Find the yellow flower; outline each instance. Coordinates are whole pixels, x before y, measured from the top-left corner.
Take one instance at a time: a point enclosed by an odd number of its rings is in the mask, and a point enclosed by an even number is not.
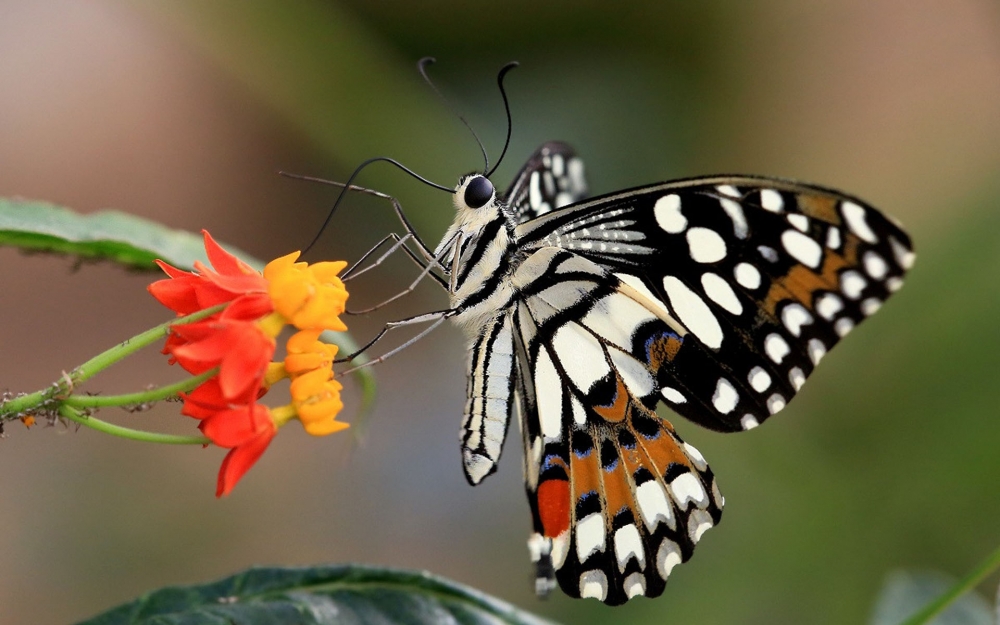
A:
[[[290,337],[286,345],[287,354],[284,363],[284,368],[289,375],[294,377],[316,369],[331,369],[334,360],[338,352],[338,346],[317,340],[322,330],[303,330]]]
[[[315,436],[327,435],[347,428],[349,424],[336,421],[336,415],[344,408],[340,396],[342,385],[332,378],[332,371],[328,369],[316,369],[296,377],[291,383],[290,389],[293,404],[300,420],[308,433]]]
[[[270,262],[265,268],[263,276],[268,280],[268,292],[278,312],[293,325],[301,330],[323,330],[346,331],[346,326],[338,316],[344,312],[348,293],[343,283],[337,275],[348,265],[345,261],[323,262],[310,265],[303,262],[295,263],[300,253],[295,252]]]

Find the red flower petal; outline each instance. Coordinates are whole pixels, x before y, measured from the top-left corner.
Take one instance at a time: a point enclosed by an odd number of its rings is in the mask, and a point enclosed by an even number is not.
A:
[[[256,463],[266,450],[273,438],[273,434],[268,436],[260,436],[249,443],[231,450],[224,459],[218,475],[216,496],[221,497],[229,494],[245,473]]]
[[[256,404],[253,404],[219,412],[204,420],[199,424],[199,428],[215,445],[226,448],[234,448],[244,445],[261,436],[273,436],[276,431],[275,426],[266,407]]]

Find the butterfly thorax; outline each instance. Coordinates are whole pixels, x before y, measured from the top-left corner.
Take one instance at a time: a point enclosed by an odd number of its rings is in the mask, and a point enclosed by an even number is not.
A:
[[[451,308],[462,311],[452,318],[470,338],[477,336],[485,325],[510,304],[515,294],[510,278],[518,263],[515,253],[514,221],[505,204],[493,193],[481,207],[470,206],[466,191],[471,181],[487,179],[475,175],[464,178],[457,187],[454,196],[456,215],[453,223],[445,234],[436,251],[450,279]]]

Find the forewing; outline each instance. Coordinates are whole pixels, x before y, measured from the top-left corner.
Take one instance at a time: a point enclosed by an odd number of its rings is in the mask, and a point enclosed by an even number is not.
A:
[[[542,594],[553,585],[553,576],[570,597],[592,597],[616,606],[637,595],[659,596],[673,567],[689,558],[702,534],[720,521],[723,502],[712,473],[699,452],[682,441],[670,424],[652,412],[659,398],[657,373],[685,342],[665,322],[622,291],[622,284],[598,265],[569,252],[548,247],[535,253],[523,263],[513,278],[522,296],[516,303],[515,342],[520,371],[521,420],[525,446],[526,484],[535,526],[529,545],[538,568],[536,587]]]
[[[515,218],[515,222],[519,224],[555,210],[577,202],[586,197],[587,189],[583,162],[571,147],[562,142],[549,142],[539,148],[515,177],[513,182],[503,197],[503,201],[507,204]]]
[[[900,285],[914,258],[909,237],[883,214],[860,200],[831,190],[773,179],[745,177],[717,177],[667,183],[596,198],[520,225],[515,234],[524,251],[556,246],[589,259],[633,289],[632,295],[665,318],[674,320],[684,340],[675,357],[657,372],[662,398],[675,411],[707,427],[725,432],[753,428],[787,404],[826,353],[856,325],[875,312]]]

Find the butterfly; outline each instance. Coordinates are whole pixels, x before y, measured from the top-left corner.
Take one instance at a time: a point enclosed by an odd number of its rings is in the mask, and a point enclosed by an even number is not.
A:
[[[551,142],[538,149],[502,195],[484,173],[464,176],[453,192],[456,217],[434,253],[452,304],[435,318],[455,321],[468,338],[468,385],[460,438],[464,475],[475,486],[495,471],[509,427],[516,412],[524,450],[524,477],[534,526],[527,545],[536,569],[535,591],[544,596],[558,584],[571,597],[592,597],[612,606],[637,596],[660,596],[673,567],[688,560],[705,532],[720,522],[724,501],[711,468],[696,448],[683,441],[669,421],[656,413],[659,404],[713,431],[734,432],[752,429],[786,406],[829,350],[896,291],[915,259],[909,236],[894,222],[858,198],[822,187],[774,178],[734,175],[693,178],[634,188],[588,199],[583,161],[566,143]]]

